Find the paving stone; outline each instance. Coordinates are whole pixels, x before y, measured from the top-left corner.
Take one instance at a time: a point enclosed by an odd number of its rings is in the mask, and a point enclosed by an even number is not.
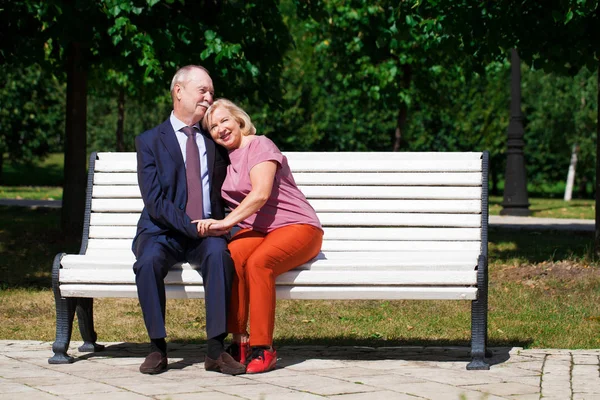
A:
[[[87,400],[145,400],[152,399],[152,397],[142,395],[134,393],[127,391],[121,391],[119,392],[103,393],[85,394],[84,399]],[[61,396],[62,399],[69,400],[82,400],[82,394],[77,394],[75,395],[65,395]]]
[[[305,371],[305,370],[312,371],[316,369],[340,368],[345,366],[342,361],[334,360],[325,360],[315,359],[305,360],[297,359],[294,361],[283,358],[277,362],[281,365],[292,370]]]
[[[600,395],[598,394],[574,393],[576,394],[573,394],[572,400],[598,400],[600,397]]]
[[[357,376],[350,378],[340,378],[354,383],[358,383],[367,385],[372,386],[378,388],[387,388],[393,385],[411,383],[424,383],[428,382],[428,381],[414,377],[408,377],[395,374],[387,374],[383,375]]]
[[[512,400],[540,400],[540,396],[539,393],[536,393],[532,394],[521,394],[516,396],[512,396],[506,397]]]
[[[594,355],[586,355],[574,354],[573,357],[573,363],[577,365],[584,364],[596,365],[597,367],[600,362],[598,356]]]
[[[335,400],[418,400],[414,396],[396,392],[390,391],[375,391],[377,392],[361,393],[357,393],[341,395],[335,396]]]
[[[572,366],[572,373],[573,379],[600,379],[600,371],[598,365],[586,364],[577,364]]]
[[[95,382],[91,382],[83,384],[69,384],[65,383],[57,385],[45,386],[40,386],[36,387],[38,390],[61,396],[66,395],[78,394],[81,395],[93,393],[108,393],[121,391],[121,389],[106,384]]]
[[[185,393],[166,395],[155,396],[154,398],[160,400],[240,400],[240,397],[234,396],[227,394],[219,392],[213,391],[206,391],[208,392]]]
[[[10,383],[0,383],[0,393],[4,394],[5,393],[15,393],[19,392],[19,393],[35,391],[36,390],[26,385],[21,383],[12,382]],[[26,393],[22,394],[26,396]]]
[[[503,378],[491,374],[490,371],[445,370],[443,371],[439,371],[439,374],[434,375],[427,378],[428,380],[441,383],[445,383],[452,382],[453,385],[458,386],[462,386],[503,382]]]
[[[64,374],[37,366],[26,363],[15,363],[8,366],[3,367],[0,371],[0,376],[6,379],[27,377],[48,376],[63,377]]]
[[[92,382],[89,379],[72,376],[64,376],[64,375],[59,378],[52,376],[25,377],[12,379],[13,382],[24,384],[30,386],[49,386],[53,385],[64,384],[65,379],[68,379],[69,384],[83,384]]]
[[[521,376],[523,377],[515,376],[511,376],[510,378],[502,377],[502,381],[505,382],[509,382],[520,383],[526,385],[533,386],[539,388],[541,384],[541,375],[536,375],[538,376]]]
[[[302,376],[281,378],[276,380],[277,385],[280,386],[325,396],[375,391],[378,389],[365,385],[363,385],[336,379],[307,374]]]
[[[202,386],[203,382],[190,381],[180,382],[175,382],[164,380],[156,380],[152,382],[147,381],[143,382],[136,380],[125,381],[125,380],[115,380],[107,382],[115,387],[136,393],[148,396],[153,396],[165,394],[174,394],[181,393],[202,392],[207,390]]]
[[[542,360],[537,361],[532,361],[528,359],[518,362],[512,362],[511,365],[517,368],[539,372],[543,371],[542,370],[543,362]]]
[[[340,368],[338,368],[319,370],[312,373],[322,376],[334,378],[345,379],[345,380],[350,379],[353,377],[378,376],[381,376],[381,371],[372,369],[362,368],[360,363],[357,363],[358,366],[347,366]]]
[[[484,399],[491,400],[497,399],[500,397],[488,395],[479,391],[454,386],[451,384],[443,384],[435,382],[425,382],[421,383],[384,384],[380,386],[391,391],[428,399],[476,399],[480,400]]]
[[[30,392],[22,393],[24,392],[6,393],[2,393],[1,398],[4,400],[23,400],[26,394],[28,398],[38,400],[57,400],[57,397],[48,393],[43,392],[39,391],[33,391],[35,392]]]
[[[478,385],[473,385],[469,386],[469,389],[479,390],[480,391],[500,396],[513,396],[525,394],[531,394],[539,392],[539,387],[537,386],[526,385],[518,383],[510,382],[504,382],[500,383],[494,383]]]
[[[322,399],[322,397],[309,393],[299,391],[277,385],[278,380],[273,380],[272,384],[266,383],[259,383],[234,386],[236,385],[229,386],[211,387],[207,388],[210,389],[251,400],[283,399],[287,400],[291,398],[302,399]]]

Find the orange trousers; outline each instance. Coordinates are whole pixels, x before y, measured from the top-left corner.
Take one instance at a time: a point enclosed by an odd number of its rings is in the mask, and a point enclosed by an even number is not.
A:
[[[311,225],[305,224],[296,224],[279,228],[267,234],[261,233],[247,229],[239,231],[232,239],[228,246],[235,266],[236,273],[233,280],[233,285],[228,318],[228,331],[234,334],[238,333],[247,334],[248,318],[250,314],[250,346],[272,346],[275,317],[276,296],[275,283],[276,277],[314,258],[321,249],[323,234],[322,230]]]

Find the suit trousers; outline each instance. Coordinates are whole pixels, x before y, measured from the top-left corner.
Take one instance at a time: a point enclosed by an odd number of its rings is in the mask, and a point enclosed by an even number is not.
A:
[[[208,339],[226,332],[227,322],[227,311],[229,307],[234,271],[233,263],[224,237],[208,237],[195,240],[184,237],[177,238],[167,235],[146,235],[138,239],[135,251],[137,260],[134,265],[134,269],[139,300],[148,334],[151,339],[158,339],[166,337],[165,320],[166,297],[164,280],[170,268],[176,263],[186,261],[202,275],[205,297],[206,329]]]
[[[250,317],[250,346],[272,346],[275,318],[276,294],[275,281],[276,277],[312,259],[319,253],[322,243],[323,231],[311,225],[303,224],[296,224],[279,228],[267,234],[245,229],[240,231],[234,236],[229,244],[229,248],[235,267],[231,304],[228,317],[228,331],[232,333],[247,333],[248,317]]]

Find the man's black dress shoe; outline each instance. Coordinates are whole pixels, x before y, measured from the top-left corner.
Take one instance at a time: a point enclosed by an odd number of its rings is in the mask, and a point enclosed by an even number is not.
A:
[[[205,369],[208,371],[213,371],[231,375],[238,375],[246,373],[246,366],[234,360],[232,356],[226,352],[222,352],[219,357],[215,361],[207,356],[205,358]]]
[[[167,366],[168,362],[166,354],[163,356],[159,351],[153,352],[148,355],[145,360],[141,365],[139,369],[141,373],[146,374],[158,374],[163,372],[167,370]]]

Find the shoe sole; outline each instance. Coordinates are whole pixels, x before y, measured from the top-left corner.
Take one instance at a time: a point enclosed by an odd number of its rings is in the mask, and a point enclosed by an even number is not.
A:
[[[266,369],[261,371],[252,371],[246,370],[246,373],[249,374],[256,374],[269,372],[275,369],[276,367],[276,359],[275,362]]]
[[[165,367],[161,367],[158,369],[150,369],[146,370],[140,369],[140,372],[143,374],[155,375],[158,374],[165,372],[167,369],[166,365]]]
[[[229,375],[234,375],[232,376],[239,375],[247,373],[246,372],[245,368],[223,368],[219,367],[213,368],[205,368],[206,371],[214,372],[218,372]]]

